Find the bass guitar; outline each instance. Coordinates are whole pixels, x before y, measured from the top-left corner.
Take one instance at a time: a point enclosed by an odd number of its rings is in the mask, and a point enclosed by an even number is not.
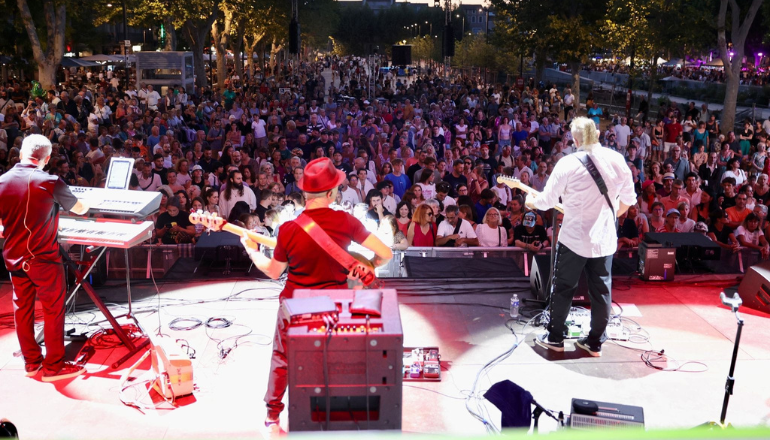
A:
[[[521,182],[519,179],[507,176],[501,175],[497,177],[497,183],[502,183],[512,189],[518,189],[534,196],[539,196],[540,192]],[[564,206],[558,202],[555,206],[555,209],[563,213],[564,213]]]
[[[213,231],[225,231],[240,236],[246,235],[252,240],[264,246],[271,248],[275,248],[277,244],[276,238],[263,235],[228,222],[223,218],[214,213],[192,212],[189,216],[190,222],[194,224],[201,224],[205,227]],[[355,282],[360,282],[364,287],[375,288],[379,287],[379,281],[376,277],[373,263],[362,255],[350,251],[347,256],[352,257],[347,264],[332,254],[331,255],[349,271],[348,278]]]

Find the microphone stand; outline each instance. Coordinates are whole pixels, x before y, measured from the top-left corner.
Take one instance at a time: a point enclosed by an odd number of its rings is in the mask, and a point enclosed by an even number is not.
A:
[[[725,421],[730,397],[733,393],[734,385],[735,381],[734,374],[737,358],[744,320],[739,314],[738,310],[743,301],[736,291],[730,298],[722,291],[720,298],[723,304],[729,307],[734,314],[737,321],[737,329],[729,371],[726,381],[725,388],[725,393],[722,406],[720,418],[719,422],[708,422],[703,426],[726,428]]]

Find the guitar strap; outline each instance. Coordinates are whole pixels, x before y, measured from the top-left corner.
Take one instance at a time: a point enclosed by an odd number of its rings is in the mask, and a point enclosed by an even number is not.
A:
[[[351,275],[359,277],[362,283],[366,286],[372,283],[375,278],[374,272],[365,267],[347,252],[338,244],[310,217],[303,212],[294,220],[308,235],[313,241],[339,263],[349,271]]]
[[[584,165],[595,182],[608,204],[612,212],[614,219],[615,217],[615,210],[613,205],[608,195],[608,190],[603,178],[601,174],[588,154],[586,153],[579,158],[580,162]]]

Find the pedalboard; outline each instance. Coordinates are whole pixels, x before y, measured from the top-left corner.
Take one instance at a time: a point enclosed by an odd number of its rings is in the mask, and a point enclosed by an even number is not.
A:
[[[434,382],[441,381],[441,369],[439,347],[404,347],[403,356],[403,381]]]
[[[566,339],[578,339],[583,337],[587,337],[590,331],[591,313],[589,309],[572,307],[565,323],[568,329]],[[623,325],[619,317],[614,317],[610,319],[605,332],[609,340],[628,341],[630,337],[630,333],[627,327]]]

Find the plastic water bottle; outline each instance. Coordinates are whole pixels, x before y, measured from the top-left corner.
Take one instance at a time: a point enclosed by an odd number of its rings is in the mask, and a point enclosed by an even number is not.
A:
[[[510,310],[510,317],[516,319],[519,317],[519,312],[520,302],[518,297],[517,294],[514,294],[511,299]]]

